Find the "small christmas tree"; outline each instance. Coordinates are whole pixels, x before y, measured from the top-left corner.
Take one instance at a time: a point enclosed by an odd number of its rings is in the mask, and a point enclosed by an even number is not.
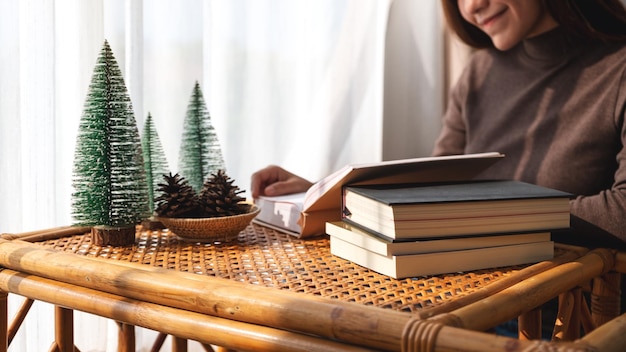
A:
[[[141,143],[130,99],[120,70],[107,41],[105,41],[94,69],[78,131],[74,163],[72,213],[77,225],[95,226],[91,233],[93,242],[100,245],[124,245],[135,241],[135,224],[149,215],[147,184],[144,170]]]
[[[159,188],[159,183],[162,181],[163,175],[167,173],[169,169],[162,145],[152,117],[149,112],[142,132],[142,146],[144,165],[148,190],[149,203],[150,213],[153,214],[156,208],[155,195],[155,190]]]
[[[189,183],[196,192],[200,192],[204,182],[211,174],[215,173],[219,170],[225,170],[224,161],[216,132],[211,122],[209,113],[206,106],[199,83],[196,81],[188,106],[183,128],[183,135],[179,157],[179,172]]]

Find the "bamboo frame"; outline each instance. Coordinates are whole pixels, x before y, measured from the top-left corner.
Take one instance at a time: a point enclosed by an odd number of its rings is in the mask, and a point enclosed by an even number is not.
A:
[[[55,350],[62,352],[74,352],[73,321],[73,311],[69,309],[56,306],[55,309],[55,342],[56,346]]]
[[[7,345],[10,345],[22,324],[26,316],[33,304],[34,300],[26,298],[16,313],[13,319],[11,324],[8,329],[7,335]],[[5,313],[0,313],[3,317]],[[1,294],[7,294],[5,291]],[[1,334],[4,330],[0,330]],[[4,342],[4,339],[0,340]]]
[[[480,346],[481,351],[497,350],[513,344],[512,340],[478,332],[532,310],[548,300],[619,267],[626,267],[626,258],[605,249],[594,250],[575,260],[533,266],[509,287],[498,287],[485,296],[461,306],[455,305],[451,311],[426,317],[319,297],[278,290],[221,279],[128,263],[84,257],[47,249],[20,240],[36,238],[53,238],[53,231],[13,237],[3,235],[0,241],[0,265],[9,269],[0,272],[0,289],[62,306],[85,311],[132,325],[142,326],[177,336],[176,346],[182,345],[184,339],[193,339],[205,344],[215,344],[237,349],[249,349],[242,341],[250,341],[256,350],[316,350],[376,349],[391,350],[447,350],[454,347],[461,351],[473,350],[467,345]],[[549,345],[555,348],[583,348],[601,346],[608,351],[618,351],[617,346],[602,340],[617,334],[624,334],[624,317],[619,317],[603,325],[601,331],[607,335],[599,338],[597,329],[575,343]],[[513,340],[520,350],[536,348],[545,343],[535,341]],[[197,332],[203,324],[223,332],[207,336]],[[172,314],[175,327],[162,327],[163,315]],[[231,339],[234,332],[245,338]],[[580,249],[574,257],[586,251]]]
[[[154,342],[152,347],[150,351],[152,352],[156,352],[160,351],[160,349],[165,341],[168,335],[164,333],[160,332]]]
[[[6,351],[10,342],[9,331],[8,332],[9,326],[7,317],[8,315],[8,292],[2,290],[0,293],[0,351]]]
[[[5,234],[0,235],[0,238],[7,240],[19,239],[23,241],[31,242],[35,242],[44,241],[50,239],[55,239],[67,236],[75,235],[80,234],[91,231],[91,227],[61,226],[63,227],[58,227],[49,229],[39,230],[17,234],[3,233]]]
[[[626,314],[624,314],[598,327],[582,338],[580,341],[590,346],[593,346],[598,351],[618,351],[623,350],[626,345]]]
[[[88,313],[166,333],[183,338],[226,346],[240,350],[279,351],[370,351],[371,349],[353,346],[312,336],[249,324],[132,299],[36,276],[17,272],[10,269],[0,270],[0,290],[11,292],[60,306],[68,307]],[[235,340],[232,336],[239,336]]]
[[[8,269],[0,272],[0,288],[4,290],[8,288],[6,283],[18,283],[17,294],[32,295],[36,299],[59,305],[71,304],[76,309],[116,320],[125,320],[130,324],[163,330],[167,333],[207,343],[216,343],[242,350],[271,351],[365,351],[369,349],[280,330],[247,324],[139,301],[117,296],[20,273]],[[553,351],[621,351],[626,337],[626,316],[622,316],[597,329],[576,343],[553,343],[533,341],[521,341],[480,332],[445,326],[429,321],[433,325],[439,325],[438,333],[430,336],[430,340],[418,339],[414,341],[424,343],[417,346],[407,346],[415,348],[430,347],[433,352],[442,351],[482,351],[486,352],[505,351],[516,352],[538,350],[549,347]],[[55,295],[47,295],[51,291],[55,291]],[[236,333],[239,338],[231,338]],[[424,349],[405,349],[408,351]],[[419,320],[420,324],[428,322]]]
[[[558,245],[567,250],[566,253],[549,261],[545,261],[531,265],[521,270],[512,277],[507,280],[501,280],[492,284],[473,294],[456,299],[444,305],[426,309],[417,313],[421,319],[426,319],[461,308],[489,297],[513,285],[524,281],[540,273],[548,270],[557,266],[579,258],[589,251],[584,248],[565,245]]]
[[[528,311],[537,307],[562,293],[575,288],[578,284],[592,279],[609,271],[613,266],[613,254],[607,249],[598,249],[590,252],[578,259],[540,273],[525,281],[512,286],[480,301],[458,309],[448,314],[441,315],[434,318],[442,321],[447,325],[455,326],[473,330],[484,331],[500,323],[515,318]]]
[[[187,340],[179,337],[173,336],[172,337],[172,348],[174,351],[181,352],[186,352],[188,351],[187,346]]]
[[[557,318],[557,323],[553,332],[552,339],[554,341],[571,341],[580,337],[580,314],[582,302],[582,292],[580,288],[576,288],[559,295],[559,306]]]
[[[124,323],[117,321],[118,331],[118,342],[119,346],[118,348],[118,352],[131,352],[135,351],[135,331],[134,326]]]
[[[518,319],[518,331],[519,339],[524,340],[535,340],[541,338],[542,316],[541,309],[536,309],[531,310],[525,314],[520,315]]]
[[[595,326],[599,326],[607,322],[612,319],[620,313],[620,284],[621,274],[616,272],[611,272],[593,279],[593,283],[594,283],[591,294],[591,314],[594,327]]]
[[[538,273],[577,258],[587,252],[586,248],[558,244],[560,250],[559,255],[549,261],[545,261],[524,267],[524,268],[512,274],[505,277],[501,277],[487,285],[481,286],[480,290],[472,290],[472,294],[456,296],[454,299],[446,300],[444,304],[437,304],[424,307],[411,313],[416,314],[422,319],[426,319],[436,315],[442,314],[478,301],[514,284],[527,279]],[[18,235],[14,235],[6,234],[0,237],[10,239],[18,239],[31,242],[36,241],[56,240],[66,236],[80,235],[84,232],[88,232],[90,228],[74,228],[62,227],[57,230],[44,230]],[[124,265],[129,263],[120,260],[118,263]],[[143,264],[142,269],[149,269]],[[256,231],[260,229],[257,227],[252,227]]]
[[[142,270],[110,261],[106,262],[87,259],[66,253],[49,250],[18,241],[0,242],[0,265],[52,279],[59,278],[65,282],[127,297],[243,321],[250,323],[285,329],[291,329],[292,325],[304,321],[312,323],[304,332],[384,348],[398,346],[402,337],[392,333],[402,330],[409,317],[402,313],[313,297],[302,300],[290,292],[271,290],[261,287],[208,277],[155,268],[150,271]],[[461,322],[460,327],[478,330],[484,330],[513,318],[555,296],[566,288],[557,286],[549,296],[539,296],[531,306],[522,306],[516,301],[529,298],[528,292],[536,292],[534,287],[530,287],[511,301],[512,296],[508,291],[504,295],[496,294],[482,300],[500,300],[494,306],[508,306],[516,309],[507,311],[506,315],[486,314],[480,306],[474,311],[464,312],[474,305],[470,304],[453,312],[453,320]],[[572,288],[583,275],[568,275],[561,264],[560,271],[555,275],[572,279],[565,282]],[[584,258],[597,264],[595,268],[603,269],[603,265],[596,254]],[[19,253],[19,263],[12,259],[13,253]],[[598,275],[600,271],[590,271],[588,278]],[[381,321],[373,330],[370,321]],[[584,263],[571,268],[575,271],[578,266],[586,267]],[[474,318],[483,316],[481,320]]]
[[[617,252],[615,255],[615,262],[614,271],[624,274],[626,274],[626,252]]]
[[[392,346],[399,346],[401,337],[393,333],[401,331],[409,316],[404,313],[309,296],[305,301],[299,294],[215,278],[167,270],[147,271],[120,265],[112,261],[106,262],[90,260],[67,253],[37,248],[19,241],[0,241],[0,265],[21,272],[134,299],[240,321],[282,329],[290,329],[305,322],[305,333],[351,341],[383,349]]]

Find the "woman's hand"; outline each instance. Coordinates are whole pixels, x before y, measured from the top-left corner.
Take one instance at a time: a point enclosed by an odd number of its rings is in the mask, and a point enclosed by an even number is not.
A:
[[[303,192],[305,192],[313,183],[305,179],[285,170],[278,166],[274,165],[270,165],[252,174],[251,179],[251,193],[253,198],[256,198],[261,195],[270,196],[275,196]]]

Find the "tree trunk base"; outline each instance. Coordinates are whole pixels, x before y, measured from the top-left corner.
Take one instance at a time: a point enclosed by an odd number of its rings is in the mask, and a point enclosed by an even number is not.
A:
[[[130,227],[94,226],[91,231],[91,240],[94,245],[103,246],[127,246],[135,243],[136,230],[135,226]]]

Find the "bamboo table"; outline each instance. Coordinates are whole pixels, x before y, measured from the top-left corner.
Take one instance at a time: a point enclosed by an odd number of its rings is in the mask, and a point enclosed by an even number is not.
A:
[[[154,350],[168,334],[174,336],[173,350],[186,352],[186,340],[197,340],[209,349],[211,344],[237,350],[340,351],[386,350],[395,351],[478,351],[577,350],[621,351],[626,344],[626,316],[619,316],[619,290],[619,273],[626,273],[626,254],[603,249],[588,251],[584,248],[557,245],[555,259],[536,264],[399,280],[375,273],[330,254],[327,237],[301,240],[252,223],[233,241],[226,243],[190,243],[181,241],[167,231],[145,231],[138,227],[135,245],[125,247],[99,247],[91,244],[88,228],[60,228],[14,235],[3,234],[0,241],[0,289],[5,292],[0,307],[0,350],[4,351],[24,318],[33,299],[56,305],[56,339],[52,350],[74,352],[72,310],[80,310],[117,321],[120,328],[119,351],[134,351],[134,325],[162,332]],[[538,340],[541,325],[538,307],[556,296],[560,297],[559,323],[555,325],[553,342]],[[519,316],[520,340],[499,336],[484,331]],[[10,326],[7,317],[6,296],[8,292],[27,297],[26,303]],[[591,309],[586,308],[584,292],[591,292]],[[581,325],[587,334],[580,339]]]

